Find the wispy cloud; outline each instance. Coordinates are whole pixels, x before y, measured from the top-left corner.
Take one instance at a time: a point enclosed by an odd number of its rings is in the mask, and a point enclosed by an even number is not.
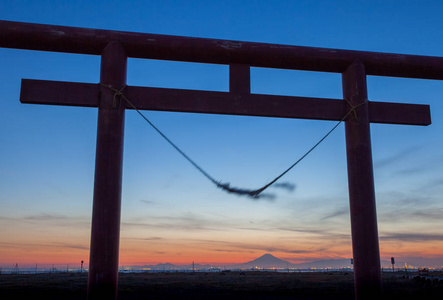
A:
[[[32,250],[32,251],[37,250],[39,251],[43,249],[49,251],[53,249],[72,249],[89,250],[89,246],[81,245],[83,244],[63,243],[22,243],[0,242],[0,247],[5,248],[20,249],[29,251]]]
[[[441,225],[442,218],[443,214],[443,208],[439,207],[431,206],[429,207],[420,209],[420,208],[413,209],[407,208],[398,208],[394,210],[386,211],[380,211],[379,216],[380,221],[388,223],[396,222],[400,221],[409,222],[414,221],[427,222],[431,222]]]
[[[380,240],[389,241],[399,241],[420,242],[439,241],[443,241],[443,234],[418,233],[385,233],[380,236]]]
[[[50,245],[50,246],[62,248],[67,249],[65,248],[72,249],[90,250],[89,246],[79,245],[80,244],[64,243],[57,243]]]
[[[442,188],[443,186],[443,179],[439,178],[435,179],[433,179],[426,182],[421,186],[417,188],[419,191],[436,189],[437,188]]]
[[[416,217],[429,220],[429,219],[436,220],[442,220],[443,214],[443,208],[428,208],[430,209],[414,211],[410,213],[410,215]]]
[[[379,160],[374,162],[374,167],[377,168],[384,168],[401,161],[408,157],[410,155],[419,150],[421,148],[418,146],[414,146],[416,147],[412,147],[405,149],[390,156]]]
[[[283,227],[278,229],[296,233],[300,233],[301,235],[296,234],[293,238],[289,237],[283,238],[288,241],[300,242],[302,238],[304,243],[310,245],[321,244],[329,247],[346,246],[350,244],[351,240],[351,234],[349,228],[345,227],[336,229],[330,228],[327,226],[319,226],[319,228],[287,228]]]
[[[75,229],[83,229],[86,227],[90,228],[90,223],[91,221],[90,216],[86,217],[82,216],[69,216],[61,214],[49,213],[39,213],[37,214],[28,215],[22,216],[0,216],[0,223],[8,222],[9,223],[19,224],[23,226],[37,226],[41,227],[48,226],[48,228],[54,228],[54,226],[66,227],[75,226]]]
[[[44,213],[40,213],[40,214],[26,216],[21,219],[26,220],[58,220],[65,219],[69,218],[65,215],[55,214]]]
[[[304,228],[297,226],[295,227],[277,227],[276,229],[283,231],[286,231],[303,233],[322,234],[326,232],[326,229],[320,229],[308,228]]]
[[[157,202],[148,200],[140,199],[140,203],[141,201],[142,203],[150,205],[157,204]]]
[[[226,241],[206,240],[201,240],[193,240],[193,242],[201,244],[207,247],[216,247],[212,251],[233,252],[243,251],[252,252],[258,251],[265,252],[277,252],[293,254],[301,254],[322,252],[326,248],[318,248],[312,247],[309,249],[299,249],[280,247],[276,246],[262,245],[264,244],[233,242]]]
[[[122,237],[121,240],[129,240],[146,241],[153,241],[164,240],[163,238],[159,237],[148,237],[144,238],[132,237]]]
[[[347,208],[341,208],[321,218],[322,221],[324,221],[332,218],[344,216],[342,215],[349,215],[349,209]]]
[[[236,249],[214,249],[216,250],[211,250],[217,252],[236,253],[252,253],[256,252],[252,250]]]
[[[413,191],[395,190],[386,191],[381,193],[377,196],[377,199],[381,205],[388,207],[392,206],[397,210],[402,208],[419,205],[418,207],[429,207],[429,205],[433,205],[435,201],[433,196],[427,194],[422,192],[424,190],[417,186],[417,191]]]
[[[186,213],[179,216],[149,216],[147,219],[150,221],[146,221],[146,219],[134,219],[127,221],[122,222],[122,226],[133,227],[158,228],[162,229],[175,230],[185,231],[198,230],[214,230],[218,231],[221,230],[225,230],[224,228],[232,227],[228,221],[220,220],[209,219],[192,213]]]
[[[394,172],[394,174],[399,175],[415,175],[415,174],[424,172],[429,170],[429,165],[427,164],[421,164],[417,166],[408,166],[410,167],[400,169]]]

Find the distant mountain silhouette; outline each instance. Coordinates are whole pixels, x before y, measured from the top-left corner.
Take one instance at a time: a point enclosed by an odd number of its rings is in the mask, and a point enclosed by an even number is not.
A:
[[[264,254],[264,255],[254,260],[242,264],[238,264],[231,267],[236,268],[294,268],[297,267],[293,264],[287,261],[280,259],[276,257],[271,254]]]

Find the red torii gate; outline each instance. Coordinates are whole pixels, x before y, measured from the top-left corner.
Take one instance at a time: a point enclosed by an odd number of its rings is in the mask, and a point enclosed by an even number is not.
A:
[[[382,289],[370,133],[370,123],[425,125],[431,124],[429,105],[402,104],[367,101],[366,75],[373,75],[443,80],[443,58],[423,56],[379,53],[221,40],[102,30],[0,21],[0,47],[97,55],[102,55],[100,84],[77,83],[33,80],[22,80],[20,101],[24,103],[98,107],[98,123],[90,259],[88,282],[88,299],[115,299],[117,295],[123,141],[124,113],[126,108],[123,100],[120,105],[113,105],[115,94],[109,87],[118,90],[124,88],[123,93],[139,109],[184,112],[329,120],[341,120],[351,109],[355,109],[355,114],[350,114],[345,121],[346,143],[356,299],[371,299],[380,294]],[[127,57],[209,63],[230,65],[230,92],[218,92],[126,86],[126,67]],[[250,94],[250,66],[342,73],[343,89],[343,99],[329,99]]]

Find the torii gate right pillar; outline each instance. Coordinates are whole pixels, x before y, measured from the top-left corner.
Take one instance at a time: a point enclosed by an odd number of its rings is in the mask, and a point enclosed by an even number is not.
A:
[[[354,272],[355,298],[360,300],[375,299],[381,295],[382,289],[382,282],[380,266],[379,241],[378,235],[375,196],[369,118],[365,65],[357,60],[342,74],[343,94],[344,98],[351,106],[356,108],[355,113],[350,115],[345,124],[348,177],[352,242],[354,265]]]

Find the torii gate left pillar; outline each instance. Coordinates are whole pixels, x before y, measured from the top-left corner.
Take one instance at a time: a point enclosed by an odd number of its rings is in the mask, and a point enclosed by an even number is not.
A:
[[[92,220],[91,231],[90,258],[88,278],[88,299],[117,299],[120,228],[122,177],[125,106],[119,103],[110,89],[102,85],[106,85],[119,90],[126,85],[126,74],[127,58],[124,48],[117,42],[111,42],[104,48],[101,59],[100,82],[101,86],[98,110],[97,141]]]

